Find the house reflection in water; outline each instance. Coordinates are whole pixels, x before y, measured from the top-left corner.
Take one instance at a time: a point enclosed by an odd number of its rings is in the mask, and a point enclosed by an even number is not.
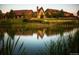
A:
[[[56,30],[52,29],[53,30],[50,29],[45,28],[41,29],[35,29],[33,30],[31,29],[23,31],[18,31],[14,34],[17,35],[24,35],[29,36],[33,36],[33,34],[36,34],[37,35],[37,39],[41,39],[39,38],[43,39],[45,35],[48,36],[60,34],[62,33],[71,31],[71,29],[67,29],[63,31],[62,31],[55,29]],[[8,34],[10,35],[9,32]]]
[[[46,30],[44,29],[40,29],[38,30],[28,30],[24,32],[20,31],[15,34],[18,35],[28,35],[26,36],[31,35],[33,35],[35,32],[37,35],[37,39],[41,38],[42,39],[44,37],[45,33]]]
[[[37,39],[41,38],[42,39],[43,38],[45,33],[45,29],[41,30],[38,30],[37,33]]]

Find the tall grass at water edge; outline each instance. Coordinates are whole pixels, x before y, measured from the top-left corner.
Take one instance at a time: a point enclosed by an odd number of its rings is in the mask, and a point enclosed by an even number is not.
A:
[[[20,44],[19,47],[18,47],[19,39],[20,39],[20,37],[18,37],[18,39],[16,39],[16,42],[15,39],[13,39],[9,37],[7,39],[6,41],[4,39],[2,40],[2,48],[1,48],[0,53],[1,55],[15,55],[15,54],[25,54],[25,48],[23,47],[23,44],[24,44],[23,42]],[[17,49],[17,52],[16,49]],[[18,47],[18,48],[17,47]]]
[[[68,37],[69,38],[66,38],[62,37],[57,40],[58,41],[52,41],[51,39],[49,46],[46,42],[45,45],[46,49],[42,50],[44,52],[46,53],[41,53],[42,54],[57,55],[66,55],[79,54],[79,30],[74,34],[73,38],[70,34]],[[47,52],[47,51],[48,51],[49,52]],[[46,52],[45,52],[45,51],[46,51]]]

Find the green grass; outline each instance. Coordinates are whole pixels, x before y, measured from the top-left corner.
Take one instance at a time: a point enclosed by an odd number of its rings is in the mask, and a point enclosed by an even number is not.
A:
[[[72,20],[74,19],[70,19],[66,18],[68,19],[62,18],[43,18],[37,19],[39,18],[32,18],[32,20],[34,20],[44,22],[50,22],[48,23],[59,22],[57,23],[62,22],[71,22],[75,20],[78,20],[76,19]]]

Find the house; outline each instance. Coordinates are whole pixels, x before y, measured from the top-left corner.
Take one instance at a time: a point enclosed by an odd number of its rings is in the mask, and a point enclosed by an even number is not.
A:
[[[62,10],[50,9],[49,8],[45,10],[44,11],[43,7],[40,7],[40,9],[37,5],[37,9],[36,7],[37,11],[29,10],[13,10],[15,14],[15,18],[19,19],[20,18],[51,18],[55,16],[57,16],[57,14]],[[64,17],[73,17],[75,16],[71,13],[64,11],[63,10],[64,14]],[[9,13],[9,12],[8,11],[8,13]]]
[[[37,18],[45,18],[45,13],[43,7],[39,8],[37,5]]]

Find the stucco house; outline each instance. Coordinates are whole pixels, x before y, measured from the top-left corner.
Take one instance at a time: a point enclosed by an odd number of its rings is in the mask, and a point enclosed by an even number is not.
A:
[[[37,18],[45,18],[45,13],[43,7],[39,8],[37,5]]]

